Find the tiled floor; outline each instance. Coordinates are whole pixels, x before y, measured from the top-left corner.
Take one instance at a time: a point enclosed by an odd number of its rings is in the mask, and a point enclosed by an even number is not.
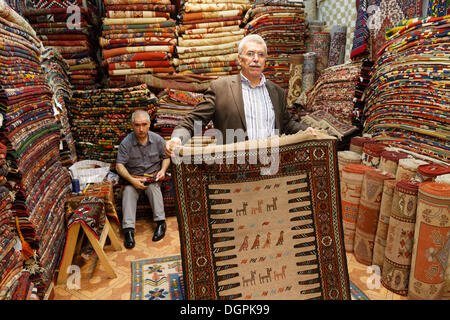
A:
[[[89,259],[85,259],[79,256],[74,259],[73,264],[80,266],[81,274],[80,289],[68,289],[66,285],[59,285],[55,286],[55,300],[129,300],[131,296],[131,261],[147,258],[152,258],[179,254],[180,250],[180,245],[177,221],[176,217],[167,217],[167,230],[165,238],[157,243],[151,241],[155,225],[150,219],[138,219],[136,225],[136,236],[135,234],[136,246],[132,249],[128,250],[123,247],[120,251],[115,251],[109,246],[105,246],[105,251],[111,262],[111,263],[117,274],[117,278],[109,279],[105,271],[100,263],[95,263],[97,260],[95,255]],[[350,280],[372,300],[406,300],[407,298],[393,293],[386,289],[381,284],[378,288],[368,289],[367,281],[371,274],[367,272],[367,266],[361,264],[356,261],[352,254],[347,254],[347,258]],[[369,281],[369,287],[373,284],[376,286],[376,281]],[[122,243],[123,237],[121,233],[117,232]]]

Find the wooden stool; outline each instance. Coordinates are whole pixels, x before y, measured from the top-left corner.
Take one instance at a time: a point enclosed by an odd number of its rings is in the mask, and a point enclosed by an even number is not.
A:
[[[100,261],[106,270],[107,273],[110,278],[116,278],[117,276],[108,259],[103,249],[107,238],[109,236],[113,248],[117,251],[122,249],[120,242],[117,237],[109,222],[108,217],[105,218],[105,225],[98,240],[85,225],[80,223],[74,224],[69,230],[67,236],[67,240],[64,254],[57,280],[57,284],[61,284],[65,283],[68,277],[67,268],[72,264],[73,256],[74,255],[80,228],[80,225],[96,253]],[[81,241],[77,244],[81,246]]]

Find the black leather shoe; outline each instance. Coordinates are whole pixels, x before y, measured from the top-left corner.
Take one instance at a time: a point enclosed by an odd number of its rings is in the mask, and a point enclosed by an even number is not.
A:
[[[166,225],[165,221],[161,221],[163,222],[158,222],[156,229],[153,236],[152,241],[153,241],[155,242],[160,240],[164,237],[166,229]]]
[[[124,244],[125,248],[130,249],[134,247],[135,246],[134,233],[134,229],[126,229],[124,232],[125,237],[124,238]]]

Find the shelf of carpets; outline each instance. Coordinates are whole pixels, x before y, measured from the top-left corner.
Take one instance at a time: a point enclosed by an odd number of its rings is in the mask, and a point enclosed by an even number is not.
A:
[[[62,166],[59,160],[60,124],[53,114],[52,105],[52,95],[44,72],[40,65],[42,45],[35,32],[26,20],[0,1],[0,27],[2,31],[1,40],[3,44],[0,58],[6,66],[2,66],[2,75],[9,80],[1,83],[0,96],[1,114],[3,118],[3,126],[0,132],[0,142],[7,147],[7,157],[9,169],[7,180],[10,187],[12,222],[21,239],[22,253],[24,257],[23,267],[31,273],[29,279],[36,286],[38,295],[41,299],[53,278],[60,256],[65,237],[64,212],[64,203],[70,188],[70,179],[67,169]]]
[[[187,0],[182,3],[178,18],[179,18],[179,25],[178,44],[176,48],[177,55],[177,59],[173,59],[178,75],[197,75],[210,76],[212,79],[239,73],[240,67],[237,62],[237,49],[240,41],[244,36],[245,30],[240,27],[244,14],[250,7],[250,2],[247,0],[234,0],[230,1],[218,0]]]
[[[387,30],[388,42],[374,66],[372,76],[367,89],[367,103],[364,112],[366,118],[364,132],[370,134],[377,140],[404,149],[447,162],[450,161],[450,120],[448,116],[450,101],[450,96],[448,90],[448,81],[450,61],[450,42],[448,37],[450,16],[410,20],[394,29]]]
[[[450,282],[446,283],[444,274],[450,272],[446,263],[439,263],[438,257],[446,251],[446,240],[449,226],[450,176],[450,168],[447,164],[434,162],[430,158],[416,157],[381,143],[368,136],[352,138],[350,150],[338,152],[338,162],[341,185],[341,204],[346,252],[353,254],[358,262],[368,266],[375,265],[380,269],[381,281],[384,287],[393,292],[414,299],[445,299],[449,297],[446,287],[450,290]],[[437,272],[430,275],[433,281],[426,280],[429,268],[434,268]],[[431,234],[436,236],[432,241]]]
[[[75,146],[75,141],[72,134],[69,121],[68,113],[65,101],[69,100],[72,94],[69,77],[69,67],[67,63],[58,51],[52,48],[46,48],[42,54],[43,60],[41,65],[47,77],[49,85],[53,94],[52,100],[53,112],[61,124],[60,160],[63,166],[68,168],[77,161]]]
[[[98,63],[97,52],[99,47],[97,43],[98,35],[98,30],[100,22],[98,15],[98,9],[94,1],[71,0],[65,1],[55,1],[51,0],[43,1],[32,0],[27,2],[27,8],[23,13],[41,40],[44,46],[58,50],[69,65],[70,80],[74,89],[83,90],[96,88],[101,77],[98,71]],[[87,6],[83,6],[83,2],[87,2]]]
[[[68,110],[73,135],[76,142],[77,160],[96,160],[109,163],[113,169],[116,160],[118,148],[121,141],[130,131],[130,118],[132,113],[138,109],[146,109],[153,119],[158,104],[156,96],[148,89],[147,85],[143,84],[138,86],[125,88],[116,88],[85,90],[74,90],[72,94],[72,98],[66,103]]]
[[[290,70],[289,59],[291,55],[296,55],[306,53],[305,38],[305,16],[304,3],[285,0],[270,1],[264,0],[257,0],[252,3],[251,7],[247,12],[243,21],[245,25],[246,34],[258,34],[263,37],[266,42],[268,49],[268,53],[266,65],[264,73],[267,78],[279,85],[287,91],[289,86]]]
[[[29,281],[30,271],[23,269],[23,259],[20,246],[21,242],[15,230],[11,209],[12,203],[12,194],[10,193],[11,187],[6,178],[9,170],[8,164],[6,158],[7,150],[6,146],[0,143],[0,244],[0,259],[2,262],[0,266],[0,300],[27,300],[36,299],[34,285]]]
[[[176,31],[176,22],[172,17],[176,11],[170,0],[104,0],[105,10],[105,15],[103,19],[102,34],[99,40],[102,51],[103,64],[107,69],[110,87],[122,87],[149,82],[149,87],[152,82],[157,83],[160,78],[172,75],[175,71],[172,65],[173,52],[177,42]]]

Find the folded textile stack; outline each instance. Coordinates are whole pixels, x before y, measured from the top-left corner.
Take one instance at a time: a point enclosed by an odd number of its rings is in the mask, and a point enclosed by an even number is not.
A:
[[[268,80],[271,80],[287,90],[289,86],[289,73],[290,69],[289,58],[292,55],[306,53],[305,40],[305,15],[303,2],[293,2],[286,0],[277,0],[273,1],[263,0],[256,0],[252,5],[251,9],[247,13],[244,18],[246,34],[258,34],[263,37],[266,42],[268,49],[268,53],[266,65],[264,72]]]
[[[42,55],[44,60],[42,61],[41,65],[47,77],[49,85],[53,94],[52,103],[54,113],[61,123],[61,140],[62,148],[60,151],[60,158],[61,162],[65,167],[69,167],[77,161],[75,146],[75,142],[71,131],[68,114],[65,101],[69,100],[72,94],[72,90],[70,89],[69,70],[69,66],[56,49],[48,48],[44,50]]]
[[[2,80],[0,90],[0,114],[3,119],[3,127],[0,131],[0,142],[7,147],[7,156],[9,169],[8,183],[13,194],[11,208],[14,224],[20,237],[25,264],[24,268],[30,271],[30,280],[34,282],[41,298],[50,284],[59,261],[65,237],[64,218],[64,201],[70,189],[70,176],[59,160],[60,124],[53,114],[51,99],[52,95],[44,71],[40,65],[42,44],[29,24],[1,0],[0,5],[0,25],[2,46],[0,52],[1,68]]]
[[[444,17],[431,17],[407,21],[400,27],[387,31],[387,35],[391,35],[380,57],[374,65],[372,77],[367,89],[367,104],[364,112],[366,117],[365,132],[372,135],[376,140],[387,143],[393,146],[448,162],[450,158],[450,120],[448,116],[450,103],[450,97],[448,91],[448,80],[450,61],[450,44],[448,36],[450,16]]]
[[[306,93],[305,109],[312,111],[322,110],[329,113],[341,122],[348,124],[354,124],[355,114],[355,97],[357,90],[361,85],[361,78],[362,62],[353,62],[327,68],[323,70],[321,75],[314,85],[314,87]]]
[[[152,118],[156,111],[157,99],[155,95],[143,84],[135,87],[123,88],[99,89],[83,91],[74,91],[71,99],[67,103],[70,118],[72,126],[72,130],[76,143],[77,156],[79,160],[96,160],[114,164],[116,159],[119,145],[122,140],[130,131],[130,119],[133,112],[138,109],[146,109]]]
[[[12,9],[21,15],[23,15],[23,12],[25,8],[25,0],[4,0]]]
[[[229,1],[219,0],[186,0],[182,5],[179,16],[180,20],[177,50],[178,59],[174,60],[178,74],[190,74],[205,75],[215,77],[220,77],[238,73],[240,68],[237,62],[237,50],[239,42],[244,36],[245,30],[240,28],[244,13],[250,8],[250,4],[249,0],[233,0]]]
[[[32,0],[27,3],[27,8],[24,13],[26,17],[42,42],[45,47],[50,47],[58,50],[69,65],[70,77],[71,83],[75,89],[82,90],[90,89],[98,87],[97,83],[101,75],[98,74],[97,52],[98,48],[97,40],[99,22],[98,15],[98,9],[94,1],[88,1],[88,6],[84,7],[81,0],[68,0],[64,1],[50,0],[44,1]]]
[[[445,0],[428,0],[428,5],[426,8],[427,12],[427,16],[432,16],[436,17],[437,16],[443,16],[450,15],[450,2]]]
[[[362,57],[366,57],[375,62],[379,57],[381,51],[388,41],[385,36],[385,31],[391,28],[397,29],[397,25],[402,24],[404,20],[413,19],[422,17],[422,4],[426,2],[431,2],[435,0],[422,1],[421,0],[407,1],[377,0],[360,0],[356,2],[357,12],[354,35],[350,57],[353,60],[358,60]],[[446,0],[436,0],[440,2],[446,2]]]
[[[2,262],[0,266],[0,300],[22,300],[27,299],[28,291],[27,286],[30,287],[29,276],[29,272],[23,269],[23,258],[20,249],[20,240],[12,225],[13,218],[11,210],[12,202],[12,194],[9,192],[11,187],[7,181],[6,177],[9,170],[6,158],[7,150],[6,146],[0,143],[0,241],[1,245],[0,250],[0,257],[2,257]],[[21,288],[18,287],[22,284]]]
[[[302,117],[300,122],[306,125],[314,128],[327,130],[328,134],[335,136],[341,139],[346,136],[349,136],[359,129],[355,126],[354,126],[347,122],[341,122],[334,116],[330,113],[324,110],[318,110],[308,114],[307,114]]]
[[[155,119],[154,130],[159,134],[166,139],[170,139],[173,130],[181,119],[189,112],[194,109],[197,104],[203,100],[203,94],[193,92],[170,89],[166,89],[161,92],[158,95],[159,104]]]
[[[171,4],[171,0],[104,0],[105,10],[105,15],[103,19],[102,34],[99,40],[102,51],[103,64],[107,69],[111,87],[125,87],[125,78],[130,75],[139,75],[150,74],[156,77],[172,74],[176,71],[172,65],[172,59],[175,46],[177,42],[176,33],[176,23],[171,17],[175,10],[175,6]]]

